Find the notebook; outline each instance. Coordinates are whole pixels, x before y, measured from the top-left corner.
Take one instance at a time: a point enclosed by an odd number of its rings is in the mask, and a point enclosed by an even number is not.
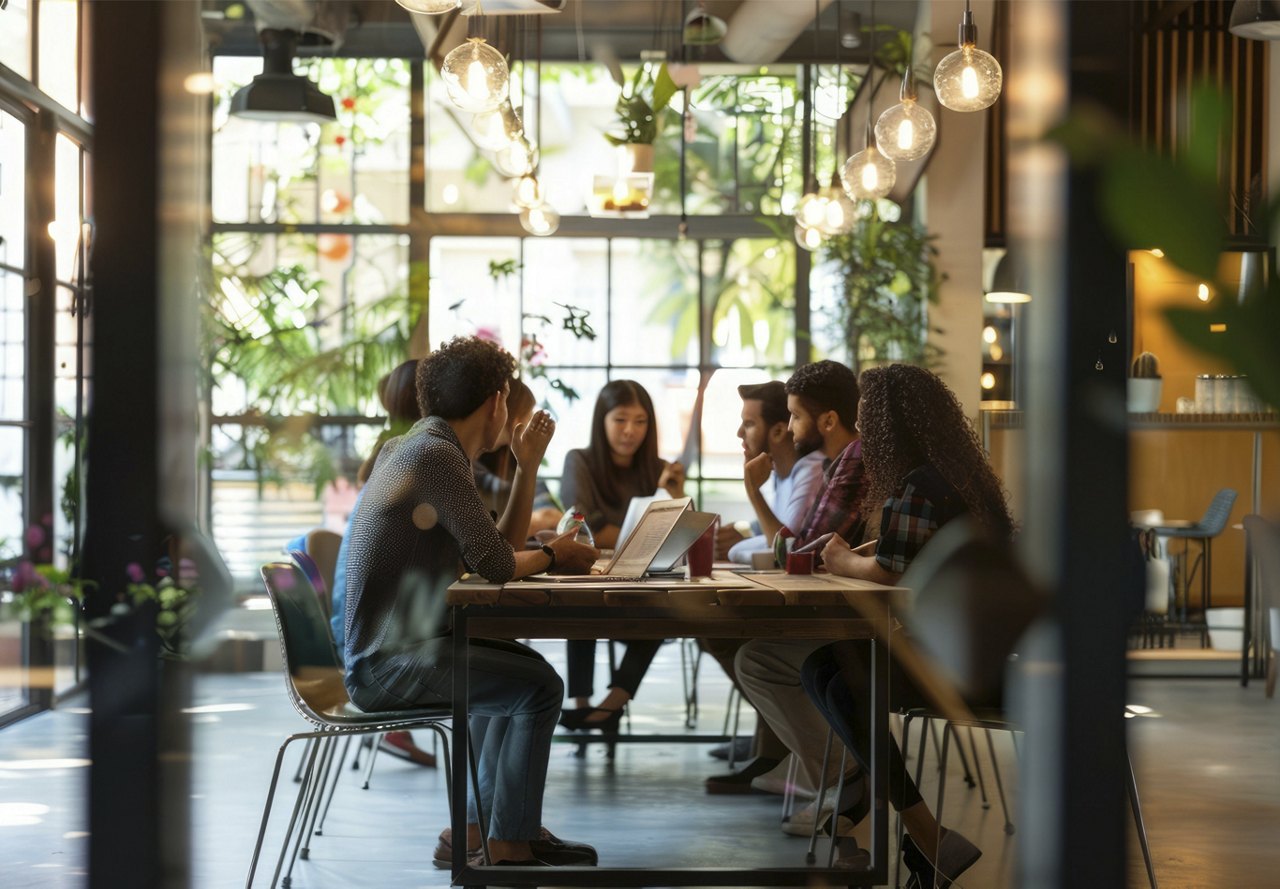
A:
[[[680,523],[681,516],[691,511],[691,497],[651,500],[629,535],[624,538],[620,535],[621,542],[616,549],[613,556],[602,568],[600,574],[574,575],[560,575],[538,574],[527,579],[543,582],[573,582],[636,581],[642,579]],[[696,534],[671,560],[672,565],[697,538]],[[682,531],[681,540],[689,532]]]

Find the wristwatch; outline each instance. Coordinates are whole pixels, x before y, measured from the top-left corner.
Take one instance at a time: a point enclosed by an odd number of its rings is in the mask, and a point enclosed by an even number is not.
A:
[[[555,568],[557,559],[555,550],[549,545],[545,543],[541,545],[541,550],[549,557],[550,561],[543,573],[549,573]]]

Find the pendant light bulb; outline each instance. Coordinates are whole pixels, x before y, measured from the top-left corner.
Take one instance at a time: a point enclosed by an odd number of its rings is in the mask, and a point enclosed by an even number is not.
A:
[[[828,199],[819,192],[809,192],[804,195],[797,204],[795,214],[796,222],[805,229],[820,228],[825,221]]]
[[[507,98],[509,90],[509,73],[504,56],[480,37],[472,37],[449,53],[445,58],[441,70],[450,101],[462,110],[477,114],[497,110]]]
[[[471,126],[473,139],[478,148],[489,151],[499,151],[515,138],[520,136],[522,129],[519,119],[509,102],[504,102],[497,109],[477,114],[472,117]]]
[[[823,234],[830,237],[845,234],[851,231],[856,220],[856,205],[849,198],[841,186],[834,183],[822,189],[820,193],[825,199],[824,218],[819,228]]]
[[[493,161],[494,167],[503,175],[509,178],[518,178],[532,174],[538,163],[538,149],[529,142],[522,134],[520,137],[509,142],[502,148],[495,153]]]
[[[850,157],[845,163],[840,174],[842,183],[847,194],[853,201],[885,197],[892,189],[896,180],[896,167],[893,161],[878,150],[874,144],[869,144],[866,148]]]
[[[797,223],[795,227],[794,234],[796,242],[799,246],[807,251],[812,252],[820,248],[824,242],[823,234],[816,228],[807,228]]]
[[[532,208],[544,203],[544,196],[542,187],[535,175],[527,175],[518,179],[513,190],[513,203],[520,208]]]
[[[934,86],[939,102],[948,109],[961,112],[974,112],[990,107],[999,97],[1002,85],[1002,70],[998,61],[990,54],[977,48],[977,28],[967,2],[966,9],[959,30],[958,49],[944,57],[934,72]]]
[[[528,207],[522,210],[519,217],[522,227],[530,234],[537,236],[547,236],[553,234],[560,226],[560,214],[549,204],[544,202],[533,207]]]
[[[918,104],[912,73],[909,68],[904,78],[900,99],[900,103],[886,110],[877,120],[874,131],[878,150],[893,161],[909,161],[921,159],[931,150],[936,140],[936,123],[931,113]]]

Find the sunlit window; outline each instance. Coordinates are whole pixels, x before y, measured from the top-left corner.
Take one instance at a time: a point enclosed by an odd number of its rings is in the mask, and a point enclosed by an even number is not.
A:
[[[41,90],[70,110],[78,112],[80,95],[79,72],[79,0],[39,0],[38,35],[39,50],[38,61],[38,84]]]

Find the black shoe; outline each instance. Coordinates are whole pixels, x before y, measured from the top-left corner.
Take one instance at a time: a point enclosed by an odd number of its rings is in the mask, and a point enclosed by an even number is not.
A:
[[[761,792],[752,787],[752,779],[767,773],[779,765],[781,761],[757,757],[738,772],[726,775],[714,776],[705,779],[704,784],[707,793],[715,795],[726,794],[742,794]]]
[[[616,734],[624,711],[619,709],[587,707],[585,708],[568,709],[562,710],[559,723],[570,730],[598,730],[605,734]],[[587,717],[596,713],[604,713],[609,714],[605,718],[589,721]]]
[[[595,848],[588,844],[562,840],[554,835],[546,828],[542,826],[539,838],[530,842],[531,851],[539,859],[553,866],[596,866],[598,862],[598,854]]]
[[[936,881],[936,889],[948,889],[954,880],[975,863],[981,856],[981,851],[962,835],[955,831],[943,829],[939,847]],[[935,889],[935,867],[909,837],[904,835],[902,843],[903,860],[912,874],[906,885],[908,889]]]
[[[735,738],[730,742],[713,747],[709,752],[712,757],[726,761],[730,758],[731,744],[734,761],[746,761],[751,755],[754,739],[746,736],[740,736]]]

